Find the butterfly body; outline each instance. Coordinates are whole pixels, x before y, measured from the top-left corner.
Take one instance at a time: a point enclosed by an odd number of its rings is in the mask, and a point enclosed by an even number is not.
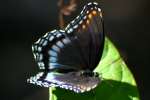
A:
[[[95,69],[99,62],[102,54],[104,42],[103,21],[102,17],[102,13],[97,3],[93,2],[94,3],[88,3],[83,9],[79,15],[63,30],[56,30],[49,32],[48,32],[43,36],[36,42],[33,44],[32,49],[34,56],[35,59],[41,71],[35,76],[31,77],[27,82],[31,83],[46,87],[58,87],[71,90],[77,93],[82,93],[88,91],[95,88],[101,81],[101,80],[97,72],[93,72],[94,68]]]

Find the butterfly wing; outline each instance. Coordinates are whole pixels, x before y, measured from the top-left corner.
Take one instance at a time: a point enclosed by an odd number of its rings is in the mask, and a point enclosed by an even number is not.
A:
[[[74,44],[74,39],[70,39],[70,38],[66,36],[65,31],[61,30],[55,30],[47,33],[36,42],[34,44],[32,47],[32,52],[33,50],[34,57],[40,69],[45,69],[43,70],[50,71],[57,70],[62,71],[62,72],[66,70],[66,71],[71,70],[81,70],[84,65],[85,65],[83,61],[82,62],[82,57],[78,49]]]
[[[102,18],[100,8],[97,7],[97,3],[88,3],[84,8],[79,16],[66,27],[65,31],[59,30],[55,30],[51,32],[47,33],[36,42],[33,46],[32,50],[36,61],[37,61],[39,68],[45,70],[27,80],[29,81],[28,82],[46,87],[54,86],[72,90],[75,92],[79,93],[91,90],[91,89],[96,87],[100,81],[99,77],[92,72],[92,71],[96,66],[101,58],[101,54],[103,49],[103,43],[104,39],[103,26]],[[90,70],[90,73],[86,74],[82,74],[86,72],[87,71],[85,70]]]
[[[71,90],[77,93],[82,93],[86,91],[90,91],[90,90],[95,88],[98,84],[100,81],[101,80],[97,77],[93,75],[91,76],[83,75],[83,72],[79,71],[80,72],[70,72],[66,74],[55,73],[53,72],[45,74],[46,73],[42,72],[39,73],[35,76],[34,77],[30,77],[30,79],[28,79],[28,82],[34,84],[45,87],[58,87],[66,89]],[[94,74],[93,72],[92,74]]]
[[[99,62],[102,55],[103,48],[104,44],[104,37],[103,22],[101,9],[99,8],[97,3],[93,2],[94,3],[88,3],[81,12],[79,16],[78,16],[67,26],[65,30],[66,30],[67,34],[71,36],[76,37],[76,44],[80,49],[80,51],[83,57],[81,58],[83,58],[86,65],[86,68],[91,70],[91,71],[96,67]]]

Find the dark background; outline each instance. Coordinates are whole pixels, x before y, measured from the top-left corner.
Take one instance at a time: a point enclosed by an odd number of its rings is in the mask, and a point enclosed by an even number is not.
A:
[[[0,100],[48,100],[48,89],[40,88],[26,83],[26,79],[32,74],[37,72],[37,68],[34,62],[31,50],[31,44],[35,41],[33,41],[44,33],[52,30],[56,28],[58,29],[58,11],[57,4],[58,0],[1,0],[0,3],[0,78],[1,76],[0,83]],[[150,22],[149,16],[150,12],[150,6],[148,2],[150,0],[100,0],[102,8],[104,12],[105,28],[106,33],[114,43],[124,57],[129,67],[134,75],[137,82],[141,97],[142,100],[150,100],[150,88],[149,83],[150,85],[149,78],[150,68],[149,64],[150,60],[150,26],[149,22]],[[81,0],[77,0],[80,5],[81,6],[86,2],[91,0],[84,0],[80,3]],[[81,10],[80,6],[77,12]],[[68,2],[67,0],[64,1]]]

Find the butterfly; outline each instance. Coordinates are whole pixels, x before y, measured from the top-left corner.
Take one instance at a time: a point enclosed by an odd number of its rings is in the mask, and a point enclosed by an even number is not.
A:
[[[104,27],[103,23],[102,12],[100,8],[98,7],[98,3],[94,2],[89,2],[91,3],[86,4],[81,12],[74,20],[70,22],[64,30],[55,30],[48,32],[32,45],[32,49],[35,60],[40,70],[40,71],[37,75],[30,77],[27,81],[30,83],[38,85],[44,87],[57,87],[62,88],[73,91],[77,93],[81,93],[89,91],[93,89],[98,86],[99,83],[101,83],[101,78],[98,73],[93,71],[99,63],[101,58],[104,46]]]

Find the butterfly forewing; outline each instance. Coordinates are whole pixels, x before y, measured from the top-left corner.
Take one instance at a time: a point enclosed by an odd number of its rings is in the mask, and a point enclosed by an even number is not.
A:
[[[65,29],[68,34],[68,35],[73,36],[76,38],[76,44],[79,49],[80,47],[80,52],[83,57],[82,57],[86,65],[86,68],[90,68],[88,69],[93,70],[99,62],[102,54],[104,42],[104,38],[103,23],[102,14],[101,10],[96,3],[91,3],[85,7],[84,8],[81,12],[79,16],[75,17],[77,18],[71,22]]]

